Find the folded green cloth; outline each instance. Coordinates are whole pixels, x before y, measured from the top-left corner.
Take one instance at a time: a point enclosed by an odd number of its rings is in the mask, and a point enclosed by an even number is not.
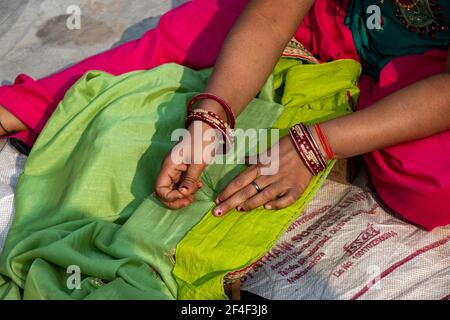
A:
[[[234,212],[221,219],[213,217],[210,212],[216,194],[243,169],[243,165],[210,165],[202,176],[204,185],[193,205],[178,211],[171,211],[162,206],[153,194],[155,181],[164,157],[175,143],[171,138],[173,130],[183,127],[186,102],[203,89],[211,70],[196,71],[174,64],[168,64],[148,71],[139,71],[117,76],[95,71],[88,72],[69,90],[38,139],[28,160],[16,191],[16,216],[0,259],[0,298],[7,299],[225,299],[222,283],[226,274],[246,267],[258,259],[266,252],[301,211],[325,177],[326,173],[314,179],[302,198],[292,207],[275,212],[258,209],[244,215]],[[282,59],[261,93],[238,118],[237,126],[241,128],[287,128],[295,122],[330,118],[350,112],[347,90],[356,99],[358,92],[356,85],[360,70],[359,63],[349,60],[320,65],[303,65],[301,61]]]

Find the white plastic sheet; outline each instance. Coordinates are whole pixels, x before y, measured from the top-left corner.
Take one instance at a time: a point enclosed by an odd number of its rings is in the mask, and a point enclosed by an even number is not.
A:
[[[8,141],[4,139],[0,139],[0,253],[8,232],[14,218],[14,191],[17,183],[26,161],[26,156],[22,155],[14,148],[10,145]]]
[[[264,258],[253,266],[247,276],[242,279],[243,289],[269,299],[442,299],[450,297],[450,226],[428,232],[399,219],[381,208],[375,200],[366,182],[367,177],[361,177],[359,183],[362,187],[342,185],[328,181],[315,197],[308,207],[290,227],[277,244]]]

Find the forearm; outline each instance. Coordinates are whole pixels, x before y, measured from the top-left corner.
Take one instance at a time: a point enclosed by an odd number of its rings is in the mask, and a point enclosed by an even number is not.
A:
[[[237,116],[257,94],[273,70],[285,47],[294,34],[302,20],[312,6],[313,0],[282,0],[278,1],[268,0],[252,0],[248,5],[227,38],[205,91],[213,93],[223,98],[229,103]],[[214,101],[204,101],[204,105],[214,108]],[[220,108],[216,104],[215,111],[223,114]]]
[[[405,142],[427,137],[450,129],[450,74],[446,73],[434,76],[409,86],[381,100],[367,108],[349,115],[326,122],[321,125],[337,158],[345,158],[370,152]]]

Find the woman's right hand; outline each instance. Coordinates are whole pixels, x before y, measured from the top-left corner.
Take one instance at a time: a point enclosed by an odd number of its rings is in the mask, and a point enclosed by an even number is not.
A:
[[[168,154],[163,162],[161,170],[156,182],[156,194],[162,203],[170,209],[180,209],[188,206],[195,200],[195,194],[202,186],[200,177],[207,164],[211,162],[214,157],[214,152],[204,152],[212,149],[207,146],[211,146],[212,141],[203,141],[207,130],[212,128],[204,123],[195,120],[188,129],[189,134],[182,139]],[[197,136],[202,134],[202,138]],[[202,143],[197,142],[202,141]]]

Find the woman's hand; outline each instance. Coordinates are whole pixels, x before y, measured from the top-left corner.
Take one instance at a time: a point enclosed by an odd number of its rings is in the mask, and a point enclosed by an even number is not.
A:
[[[195,193],[202,187],[200,177],[207,164],[211,162],[214,157],[214,150],[215,142],[212,140],[205,139],[207,130],[211,130],[211,127],[204,123],[196,121],[191,124],[188,130],[188,134],[169,152],[164,161],[159,175],[156,182],[156,194],[162,203],[170,209],[179,209],[190,205],[194,200]]]
[[[0,119],[1,123],[4,128],[0,128],[0,136],[6,135],[9,133],[4,130],[4,129],[8,130],[10,132],[19,132],[27,129],[27,127],[17,118],[7,110],[4,107],[0,106]]]
[[[264,205],[266,209],[272,210],[281,209],[289,206],[297,200],[308,186],[312,178],[312,174],[308,170],[299,156],[289,136],[281,139],[277,148],[273,148],[269,151],[271,160],[279,162],[275,165],[272,163],[267,165],[257,164],[251,166],[232,181],[218,196],[216,202],[218,204],[214,211],[215,216],[222,216],[231,210],[235,208],[241,212],[245,212]],[[267,166],[278,167],[278,171],[272,175],[261,175],[262,169]],[[252,182],[256,183],[262,191],[258,192]]]

